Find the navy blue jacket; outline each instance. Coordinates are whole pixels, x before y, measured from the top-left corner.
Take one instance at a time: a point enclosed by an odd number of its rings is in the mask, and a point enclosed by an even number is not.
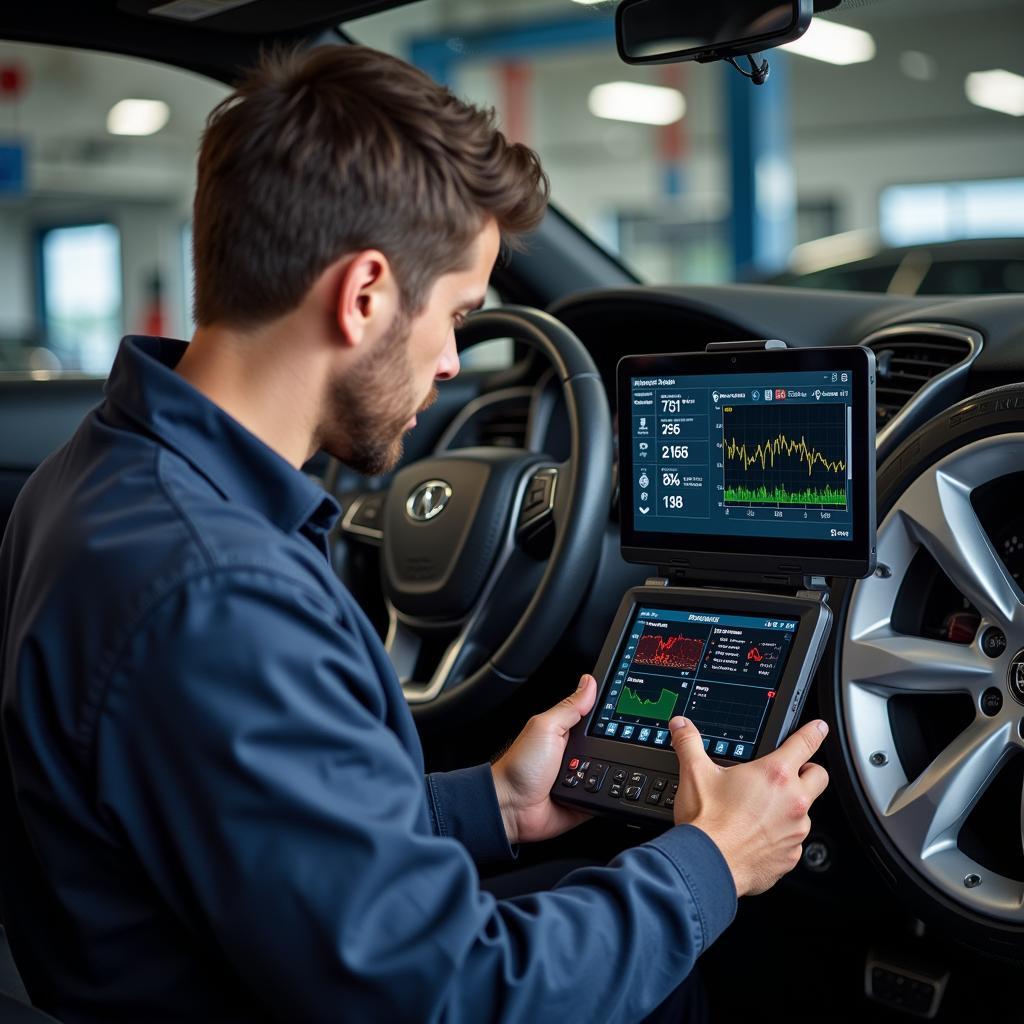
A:
[[[4,752],[0,896],[15,955],[37,1002],[65,1021],[472,1021],[639,1020],[669,994],[735,913],[735,887],[719,850],[702,831],[685,825],[619,856],[609,867],[579,870],[550,892],[499,901],[481,890],[474,862],[511,857],[488,766],[427,776],[412,717],[378,636],[328,564],[326,536],[339,511],[331,498],[173,372],[184,343],[131,337],[123,343],[101,404],[71,439],[38,469],[21,493],[0,549],[0,658]]]

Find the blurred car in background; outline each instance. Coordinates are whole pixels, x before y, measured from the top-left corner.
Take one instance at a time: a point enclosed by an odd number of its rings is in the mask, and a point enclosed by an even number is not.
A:
[[[765,277],[761,283],[811,288],[886,293],[893,295],[970,295],[1024,292],[1024,238],[968,239],[886,248],[874,232],[851,232],[815,240],[795,247],[787,272]]]

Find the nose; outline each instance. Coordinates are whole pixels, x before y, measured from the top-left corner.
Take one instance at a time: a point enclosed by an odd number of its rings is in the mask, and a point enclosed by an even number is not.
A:
[[[455,338],[454,329],[449,336],[436,368],[435,379],[440,380],[448,380],[453,378],[459,373],[460,363]]]

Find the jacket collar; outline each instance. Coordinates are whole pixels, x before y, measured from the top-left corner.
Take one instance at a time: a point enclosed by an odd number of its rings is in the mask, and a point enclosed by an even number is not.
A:
[[[108,401],[165,446],[183,457],[228,500],[252,507],[285,532],[292,533],[309,526],[317,533],[328,532],[340,512],[337,502],[304,473],[294,467],[173,370],[187,347],[187,342],[155,337],[130,336],[123,339],[105,388]]]

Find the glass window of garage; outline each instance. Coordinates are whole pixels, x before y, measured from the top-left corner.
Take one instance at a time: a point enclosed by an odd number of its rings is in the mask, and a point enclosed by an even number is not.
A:
[[[187,253],[196,150],[206,115],[228,91],[223,84],[163,65],[89,51],[0,42],[0,290],[0,371],[106,375],[124,333],[145,333],[187,337],[191,330],[191,284]]]
[[[989,197],[1012,190],[1024,164],[1024,47],[1024,5],[1015,0],[844,0],[813,22],[809,33],[790,48],[768,52],[772,74],[764,87],[753,86],[724,64],[629,68],[615,55],[612,0],[519,0],[513,5],[474,0],[426,0],[416,5],[352,21],[345,28],[354,38],[410,59],[469,99],[495,106],[508,133],[538,149],[551,175],[555,203],[650,282],[780,281],[899,292],[928,287],[929,279],[897,272],[906,254],[895,251],[909,230],[926,250],[917,262],[940,266],[955,256],[946,221],[905,203],[899,233],[891,231],[893,187],[947,186],[967,181],[990,183]],[[988,256],[1010,268],[993,278],[1005,291],[1018,287],[1024,240],[1018,216],[976,221],[956,239],[1012,235]],[[946,276],[950,289],[965,288],[972,275]],[[843,273],[869,259],[875,274]]]

